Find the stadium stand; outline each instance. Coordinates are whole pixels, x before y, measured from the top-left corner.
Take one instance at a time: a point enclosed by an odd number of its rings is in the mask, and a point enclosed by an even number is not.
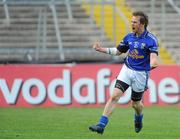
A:
[[[124,56],[118,58],[94,52],[91,47],[94,42],[100,40],[103,44],[104,47],[112,47],[118,44],[124,35],[130,30],[129,27],[131,15],[131,11],[136,10],[142,10],[148,13],[151,19],[150,29],[157,34],[161,41],[160,54],[161,58],[160,61],[164,64],[170,64],[175,63],[179,63],[180,57],[178,54],[180,50],[178,38],[180,34],[179,25],[179,14],[174,8],[172,3],[164,0],[157,1],[151,0],[140,0],[136,1],[130,0],[95,0],[60,0],[62,1],[54,0],[4,0],[0,2],[0,30],[1,28],[0,37],[0,62],[3,63],[15,62],[22,63],[33,63],[82,62],[98,61],[119,62],[123,61]],[[180,4],[177,0],[172,1],[177,2],[176,5]]]
[[[101,30],[84,11],[81,6],[81,2],[73,1],[69,1],[37,0],[22,0],[18,1],[12,0],[6,0],[5,3],[0,3],[0,19],[1,17],[0,26],[1,31],[0,34],[0,59],[1,63],[4,62],[51,62],[55,62],[82,61],[80,62],[98,60],[102,61],[111,60],[112,58],[111,56],[100,54],[94,52],[91,47],[93,43],[98,40],[102,40],[105,46],[113,46],[114,42],[109,39],[104,33],[103,35]],[[8,17],[5,9],[5,5],[7,5],[9,17]]]

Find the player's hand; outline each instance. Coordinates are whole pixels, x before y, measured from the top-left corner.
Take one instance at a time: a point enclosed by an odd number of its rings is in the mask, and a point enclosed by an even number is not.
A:
[[[100,43],[99,42],[95,42],[97,43],[94,43],[93,48],[94,49],[97,51],[101,51],[102,47]]]

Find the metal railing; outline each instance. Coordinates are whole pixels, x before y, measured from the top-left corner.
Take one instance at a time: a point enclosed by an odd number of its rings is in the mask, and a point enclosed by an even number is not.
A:
[[[65,61],[65,54],[63,45],[64,45],[62,41],[61,28],[59,25],[59,21],[61,21],[62,20],[58,17],[57,12],[56,6],[60,4],[64,4],[66,7],[69,22],[72,22],[74,18],[73,15],[71,4],[82,4],[83,0],[32,0],[0,0],[0,5],[3,5],[4,9],[6,25],[10,26],[11,24],[11,13],[9,9],[9,6],[22,6],[26,5],[35,6],[44,6],[45,8],[40,8],[38,12],[37,29],[37,33],[36,40],[37,38],[36,46],[34,50],[29,50],[24,52],[24,55],[28,56],[28,60],[32,60],[32,52],[35,56],[35,60],[37,61],[40,59],[41,53],[48,53],[47,46],[47,13],[46,9],[48,7],[51,11],[53,18],[53,26],[55,31],[57,44],[58,44],[58,49],[56,52],[58,51],[59,55],[59,61]],[[91,16],[91,22],[94,18],[94,13],[95,15],[94,7],[97,3],[98,4],[102,6],[100,13],[101,11],[101,18],[100,16],[101,22],[100,26],[101,30],[101,38],[104,38],[105,34],[104,27],[105,29],[105,12],[106,12],[104,8],[105,5],[109,5],[112,6],[113,10],[113,25],[112,29],[113,33],[113,41],[116,42],[116,21],[117,15],[123,19],[126,24],[126,29],[128,33],[129,29],[129,24],[127,18],[119,8],[118,9],[114,0],[86,0],[86,4],[87,3],[91,5],[91,12],[90,10]],[[9,49],[8,52],[11,53],[11,49]],[[23,53],[23,51],[18,51]],[[2,49],[5,50],[5,48]]]
[[[177,0],[166,0],[162,2],[161,2],[159,7],[161,16],[159,20],[161,23],[161,38],[164,39],[165,39],[167,31],[166,27],[168,18],[167,17],[167,4],[173,8],[175,12],[180,15],[180,7],[178,7],[178,5],[180,6],[180,2],[179,0],[175,1]],[[153,0],[150,1],[151,5],[150,10],[151,12],[150,13],[152,18],[154,19],[156,14],[157,14],[155,10],[156,4],[159,1]],[[154,21],[156,20],[151,20],[153,26],[155,26],[155,25]]]
[[[54,0],[52,0],[52,4],[51,2],[50,7],[52,11],[53,15],[54,25],[56,32],[56,36],[58,43],[60,56],[60,60],[64,61],[65,59],[63,50],[63,46],[61,36],[60,30],[58,22],[56,9],[55,6],[54,2],[53,4]]]
[[[108,5],[114,8],[112,9],[115,9],[115,3],[114,0],[110,1],[106,0],[85,0],[83,1],[87,4],[90,5],[90,16],[92,20],[91,19],[92,23],[91,21],[92,25],[94,20],[95,20],[95,13],[96,15],[95,11],[96,12],[94,7],[97,5],[100,5],[101,6],[100,15],[100,20],[101,36],[101,40],[103,40],[105,33],[105,12],[106,12],[104,8],[105,5]],[[114,23],[112,30],[113,28],[113,39],[114,37],[113,41],[115,42],[116,38],[115,30],[116,28],[116,24],[115,19],[116,21],[115,17],[116,19],[115,14],[115,10],[113,12],[113,25]],[[82,2],[83,0],[79,0],[79,2]]]
[[[100,17],[101,36],[101,38],[103,38],[105,34],[105,13],[109,11],[105,11],[105,8],[103,8],[107,5],[112,7],[113,11],[113,18],[112,16],[113,24],[112,30],[113,32],[113,40],[115,45],[116,43],[117,38],[116,33],[117,28],[116,22],[117,18],[121,18],[125,24],[125,27],[126,33],[130,32],[130,23],[128,19],[129,18],[125,16],[122,10],[118,7],[117,8],[116,1],[117,0],[85,0],[85,3],[89,4],[91,7],[90,9],[90,13],[91,19],[95,19],[95,15],[96,13],[95,8],[94,10],[95,5],[99,5],[101,6]],[[80,0],[78,1],[83,1],[81,0]],[[124,30],[123,28],[122,30]]]
[[[168,0],[169,4],[173,7],[178,14],[180,14],[180,7],[179,8],[178,5],[175,3],[179,2],[179,5],[180,6],[180,2],[179,1],[169,0]]]
[[[3,0],[4,9],[5,13],[5,17],[6,21],[5,19],[6,22],[5,22],[9,27],[10,21],[10,19],[8,7],[6,1],[7,0]]]
[[[8,26],[10,26],[11,20],[10,14],[8,6],[10,6],[15,5],[13,6],[20,5],[30,5],[34,6],[41,5],[47,6],[51,9],[53,17],[54,25],[54,27],[58,44],[59,52],[60,56],[59,54],[60,61],[64,61],[65,59],[65,58],[63,50],[63,46],[61,37],[61,33],[58,21],[58,18],[56,9],[55,5],[61,4],[65,4],[67,9],[69,21],[72,21],[72,15],[71,8],[69,0],[62,1],[52,0],[14,0],[2,0],[4,1],[0,1],[0,4],[3,4],[5,13],[5,24]],[[46,52],[46,41],[47,37],[46,22],[46,11],[41,9],[39,11],[38,23],[37,36],[37,45],[35,53],[35,60],[39,60],[40,54],[40,50],[41,46],[43,48],[42,51],[45,52]],[[25,56],[28,53],[30,56],[30,52],[25,52]]]

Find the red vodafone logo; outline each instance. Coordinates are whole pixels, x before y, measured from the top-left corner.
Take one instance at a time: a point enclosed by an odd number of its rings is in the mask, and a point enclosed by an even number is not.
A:
[[[12,77],[8,74],[3,73],[0,79],[0,107],[7,107],[12,106],[23,107],[40,106],[44,107],[61,106],[98,106],[107,102],[107,100],[111,94],[115,83],[115,77],[118,73],[120,69],[119,65],[77,65],[73,67],[68,68],[60,66],[54,67],[44,65],[44,67],[36,65],[35,66],[37,77],[34,76],[34,73],[28,72],[19,74],[19,72],[15,72],[16,74]],[[150,105],[154,104],[161,105],[171,104],[180,105],[179,77],[179,73],[173,73],[175,67],[169,68],[169,66],[167,70],[172,70],[172,75],[164,73],[159,74],[157,69],[157,71],[153,71],[153,76],[149,80],[148,84],[149,88],[145,94],[143,100],[145,105]],[[127,105],[131,100],[131,89],[129,88],[120,99],[118,103],[122,105]],[[6,72],[14,68],[14,71],[24,70],[23,66],[19,65],[12,68],[6,68]],[[51,71],[50,77],[47,76],[47,72]],[[26,66],[27,69],[31,69],[31,66]],[[47,67],[47,71],[42,70]],[[88,74],[87,69],[91,69]]]

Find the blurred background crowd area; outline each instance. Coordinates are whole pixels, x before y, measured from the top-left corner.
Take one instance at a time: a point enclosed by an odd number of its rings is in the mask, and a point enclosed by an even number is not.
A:
[[[160,64],[180,64],[180,0],[0,0],[0,62],[5,64],[10,63],[69,63],[73,62],[78,63],[97,62],[122,63],[126,54],[119,57],[106,55],[96,52],[92,49],[92,44],[97,41],[100,41],[104,47],[113,47],[117,46],[125,34],[131,32],[131,16],[133,11],[141,10],[148,14],[150,23],[149,24],[148,29],[158,37],[160,47],[159,48],[159,58]]]

